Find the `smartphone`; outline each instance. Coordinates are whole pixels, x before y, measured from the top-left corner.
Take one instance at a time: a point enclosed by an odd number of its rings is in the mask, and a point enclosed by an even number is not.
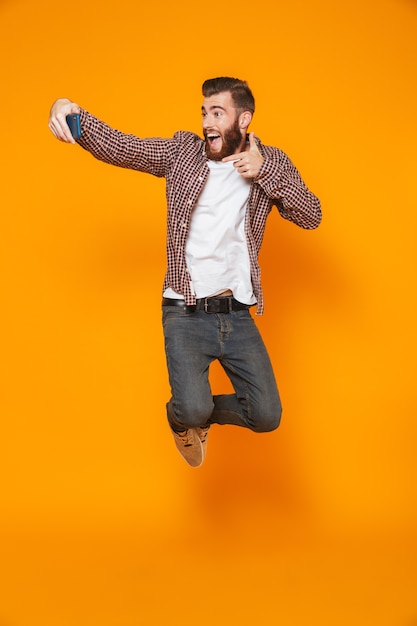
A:
[[[66,121],[70,129],[72,135],[74,139],[78,139],[82,136],[81,135],[80,114],[70,114],[66,116]]]

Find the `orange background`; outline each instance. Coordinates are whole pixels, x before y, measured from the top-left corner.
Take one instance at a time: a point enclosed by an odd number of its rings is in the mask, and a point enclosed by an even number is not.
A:
[[[352,0],[341,5],[327,0],[293,2],[196,4],[190,0],[141,3],[129,0],[60,4],[51,1],[3,0],[0,6],[1,94],[1,304],[2,338],[0,474],[0,626],[128,626],[152,624],[413,626],[417,625],[416,370],[416,97],[417,3],[411,0]],[[322,200],[324,219],[318,231],[306,232],[271,214],[261,258],[266,300],[266,316],[257,319],[272,357],[284,405],[282,428],[272,434],[260,435],[230,427],[212,428],[205,466],[198,470],[188,468],[176,451],[166,423],[164,404],[169,395],[160,322],[160,293],[165,264],[165,202],[163,181],[100,164],[79,148],[57,143],[46,127],[50,105],[57,97],[68,96],[115,127],[144,136],[170,136],[176,129],[200,130],[201,82],[222,73],[247,79],[255,94],[258,109],[251,128],[266,142],[286,150],[310,187]],[[213,390],[228,388],[220,370],[213,369]]]

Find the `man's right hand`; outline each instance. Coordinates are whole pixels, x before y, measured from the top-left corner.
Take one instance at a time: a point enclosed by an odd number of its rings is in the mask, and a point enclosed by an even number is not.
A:
[[[66,122],[66,116],[70,114],[80,113],[80,107],[75,103],[65,98],[60,98],[54,102],[51,108],[48,126],[55,137],[59,140],[68,143],[76,143]]]

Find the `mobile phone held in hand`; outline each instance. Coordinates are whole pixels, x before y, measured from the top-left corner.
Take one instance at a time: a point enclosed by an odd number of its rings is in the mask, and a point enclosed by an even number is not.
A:
[[[80,114],[70,114],[66,116],[66,121],[70,129],[72,135],[75,140],[80,139],[81,135]]]

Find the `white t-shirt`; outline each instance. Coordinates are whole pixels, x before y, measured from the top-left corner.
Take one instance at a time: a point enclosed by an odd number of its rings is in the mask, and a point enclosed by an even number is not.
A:
[[[231,290],[235,299],[250,306],[256,302],[253,292],[250,274],[250,266],[248,250],[244,228],[247,203],[251,182],[241,176],[231,162],[208,161],[210,173],[206,184],[193,211],[189,233],[186,245],[186,260],[192,283],[192,288],[197,299],[215,295],[227,290]],[[164,297],[183,298],[169,287],[164,293]]]

